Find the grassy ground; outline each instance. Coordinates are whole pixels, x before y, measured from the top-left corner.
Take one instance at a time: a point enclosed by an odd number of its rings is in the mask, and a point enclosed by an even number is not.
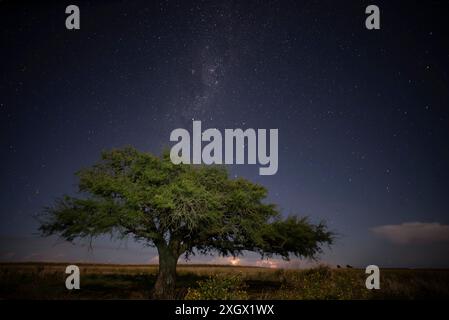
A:
[[[381,269],[381,289],[369,291],[365,287],[366,276],[363,269],[332,269],[325,267],[303,270],[287,270],[252,267],[217,266],[205,265],[180,265],[178,269],[177,285],[179,299],[196,299],[420,299],[449,298],[449,270],[397,269]],[[65,267],[69,264],[49,263],[2,263],[0,267],[0,299],[149,299],[150,291],[156,279],[157,265],[124,265],[78,264],[81,272],[81,289],[69,291],[65,287]]]

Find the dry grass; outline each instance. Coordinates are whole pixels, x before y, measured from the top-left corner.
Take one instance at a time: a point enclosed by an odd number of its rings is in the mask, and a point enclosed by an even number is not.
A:
[[[188,292],[194,292],[197,298],[213,298],[214,292],[213,287],[219,287],[222,292],[226,292],[226,297],[232,298],[232,288],[225,287],[234,285],[233,279],[237,274],[242,283],[242,290],[237,298],[262,299],[425,299],[449,297],[449,270],[397,269],[381,269],[381,290],[368,291],[365,287],[365,270],[355,269],[331,269],[324,267],[305,270],[289,270],[223,265],[179,265],[177,270],[178,276],[177,284],[180,299]],[[80,267],[81,277],[81,290],[68,291],[65,287],[65,268],[70,263],[2,263],[0,267],[0,299],[148,299],[157,274],[158,265],[123,265],[74,263]]]

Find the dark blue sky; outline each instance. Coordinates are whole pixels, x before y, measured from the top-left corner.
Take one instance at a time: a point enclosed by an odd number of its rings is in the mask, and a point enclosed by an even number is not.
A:
[[[258,176],[258,165],[229,166],[232,173],[263,184],[269,189],[269,200],[278,204],[284,214],[308,215],[315,222],[323,219],[340,235],[335,245],[321,257],[324,262],[357,265],[449,267],[449,204],[447,200],[449,175],[449,35],[444,5],[438,2],[376,1],[381,11],[381,30],[369,31],[365,28],[365,8],[372,1],[266,1],[262,3],[247,1],[174,2],[124,1],[78,1],[81,13],[81,30],[69,31],[65,27],[67,1],[30,3],[2,1],[0,5],[1,64],[0,85],[0,146],[1,154],[0,185],[0,260],[83,260],[121,262],[152,262],[153,251],[128,242],[128,247],[102,238],[92,253],[84,247],[62,244],[54,239],[42,239],[37,236],[38,222],[32,217],[62,194],[76,191],[74,172],[95,162],[103,149],[132,145],[141,150],[157,154],[171,145],[169,138],[171,130],[181,127],[191,130],[192,118],[203,121],[203,128],[279,128],[279,170],[275,176]]]

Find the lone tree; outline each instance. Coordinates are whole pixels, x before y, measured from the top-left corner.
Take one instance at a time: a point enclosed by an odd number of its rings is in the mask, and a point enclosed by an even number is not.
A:
[[[279,255],[288,260],[290,255],[314,258],[324,244],[331,244],[333,236],[323,224],[313,225],[304,218],[291,217],[282,219],[274,204],[263,203],[268,191],[264,187],[240,178],[231,180],[223,167],[211,166],[176,165],[171,162],[167,152],[159,157],[129,147],[102,153],[101,161],[91,167],[79,171],[79,197],[64,196],[56,201],[53,206],[45,208],[39,231],[45,236],[56,234],[71,242],[79,238],[92,237],[107,233],[122,237],[130,236],[156,247],[159,255],[159,271],[152,297],[162,299],[175,297],[176,264],[181,255],[188,257],[196,252],[204,254],[214,252],[224,256],[241,254],[245,250],[257,252],[263,257]]]

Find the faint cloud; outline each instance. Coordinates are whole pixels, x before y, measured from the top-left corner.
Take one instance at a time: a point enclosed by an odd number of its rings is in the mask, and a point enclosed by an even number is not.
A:
[[[7,253],[3,254],[3,257],[9,259],[7,258],[12,258],[16,255],[15,254],[14,252],[5,252]]]
[[[206,263],[214,264],[229,265],[241,265],[241,264],[245,265],[245,260],[246,259],[237,257],[229,256],[226,257],[219,256],[201,262]]]
[[[273,260],[268,259],[266,260],[260,260],[256,261],[255,265],[261,267],[274,268],[278,268],[280,264],[279,261],[280,260]]]
[[[407,244],[426,244],[449,241],[449,225],[444,225],[437,222],[432,223],[416,222],[408,222],[396,225],[389,225],[379,226],[371,229],[375,234],[396,244],[406,245]]]

